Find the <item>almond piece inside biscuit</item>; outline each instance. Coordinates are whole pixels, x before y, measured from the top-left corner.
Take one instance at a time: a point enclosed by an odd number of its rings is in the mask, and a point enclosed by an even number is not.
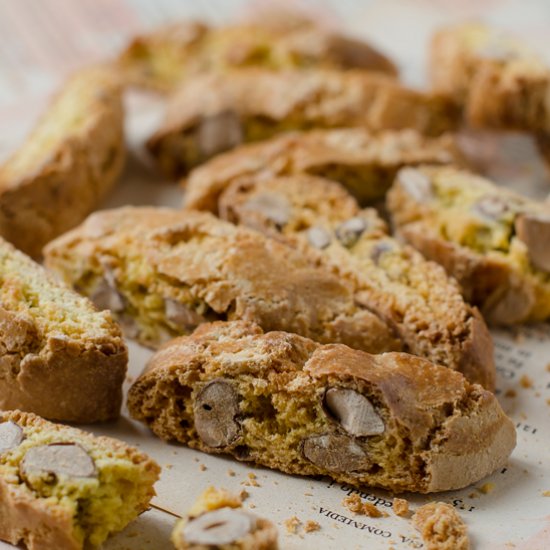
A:
[[[530,260],[534,266],[546,272],[550,272],[550,212],[542,212],[538,213],[526,213],[518,216],[515,221],[515,228],[518,238],[527,245]]]
[[[369,468],[371,463],[363,449],[348,436],[336,434],[324,434],[307,438],[303,443],[303,453],[305,458],[317,466],[332,472],[350,472],[364,470]]]
[[[22,428],[12,421],[4,422],[0,424],[0,453],[7,451],[16,447],[22,442],[24,435]]]
[[[354,217],[340,224],[335,231],[336,236],[343,246],[348,247],[352,247],[367,228],[367,222],[363,219],[359,217]]]
[[[398,175],[398,180],[403,188],[412,198],[421,203],[427,202],[433,198],[433,187],[430,179],[419,170],[412,168],[403,168]]]
[[[197,132],[197,139],[200,152],[206,157],[210,157],[239,145],[244,140],[243,130],[239,116],[233,110],[225,110],[202,119]]]
[[[206,320],[203,316],[194,311],[190,308],[179,302],[170,298],[166,298],[164,302],[166,319],[180,329],[192,329],[205,322]]]
[[[333,418],[351,435],[359,437],[381,434],[385,431],[385,425],[371,403],[365,396],[354,390],[342,388],[329,388],[326,393],[324,402],[325,407]]]
[[[287,224],[290,218],[291,207],[287,199],[282,195],[275,193],[264,192],[253,196],[245,203],[244,208],[250,211],[258,212],[264,216],[269,220],[275,223],[278,227],[282,227]]]
[[[244,511],[230,508],[222,508],[204,514],[188,522],[183,529],[182,534],[185,542],[189,544],[220,546],[233,543],[242,538],[252,531],[255,527],[255,519],[249,514]]]
[[[214,448],[227,446],[234,442],[239,435],[241,428],[236,419],[239,411],[238,395],[229,382],[223,379],[216,379],[204,386],[197,396],[194,405],[194,422],[197,433],[204,444]]]
[[[307,232],[307,238],[310,245],[318,249],[322,249],[326,248],[330,245],[331,241],[331,236],[329,232],[325,229],[319,226],[315,226],[310,228]]]

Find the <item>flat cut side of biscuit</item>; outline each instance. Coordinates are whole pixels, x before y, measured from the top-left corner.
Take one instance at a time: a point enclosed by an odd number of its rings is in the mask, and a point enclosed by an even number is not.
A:
[[[98,312],[88,299],[81,297],[64,285],[55,280],[40,266],[0,238],[0,409],[20,409],[36,413],[47,418],[62,421],[88,423],[113,419],[119,415],[122,398],[122,384],[125,377],[128,358],[127,351],[119,329],[108,312]]]
[[[115,76],[106,67],[93,67],[79,72],[66,82],[23,145],[0,168],[0,235],[31,256],[39,257],[44,244],[81,222],[107,194],[115,183],[123,167],[125,152],[123,129],[123,111],[121,90]]]
[[[163,208],[137,208],[127,207],[94,214],[81,226],[50,244],[46,250],[46,264],[79,291],[88,296],[100,307],[111,309],[128,336],[154,347],[176,336],[189,333],[202,323],[218,320],[252,320],[268,330],[284,329],[324,342],[341,342],[357,348],[381,351],[402,349],[402,342],[383,318],[357,303],[353,284],[340,278],[308,256],[288,245],[247,228],[234,226],[207,213]]]
[[[146,509],[155,493],[153,486],[159,477],[160,467],[145,454],[117,440],[105,437],[97,437],[77,429],[49,422],[33,414],[14,411],[0,413],[0,434],[4,435],[16,429],[20,436],[9,445],[0,445],[0,539],[15,545],[23,543],[30,550],[44,550],[55,549],[80,550],[89,545],[97,548],[110,534],[122,529]],[[0,437],[0,441],[5,444],[5,438]]]
[[[456,489],[477,481],[505,463],[515,444],[515,429],[492,394],[478,385],[470,385],[461,374],[405,353],[372,355],[338,344],[322,345],[294,334],[279,332],[264,333],[258,326],[241,322],[219,323],[201,326],[193,335],[174,340],[156,354],[129,392],[128,405],[133,417],[147,424],[157,436],[168,441],[177,441],[208,453],[224,454],[296,475],[326,475],[337,481],[357,486],[377,486],[396,492],[411,491],[423,493]]]

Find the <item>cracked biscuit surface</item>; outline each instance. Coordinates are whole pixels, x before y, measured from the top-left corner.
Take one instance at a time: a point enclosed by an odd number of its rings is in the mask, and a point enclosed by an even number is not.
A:
[[[283,332],[264,332],[256,325],[244,322],[217,322],[197,329],[193,335],[173,340],[155,355],[129,392],[128,407],[133,417],[147,424],[157,436],[169,441],[177,441],[209,453],[221,453],[293,474],[304,475],[326,475],[337,481],[357,486],[378,486],[395,492],[410,491],[425,493],[460,488],[476,481],[503,465],[515,445],[515,429],[492,394],[478,385],[472,385],[460,374],[417,357],[402,353],[368,354],[340,344],[322,345],[297,335]]]
[[[88,299],[82,297],[54,279],[40,266],[0,238],[0,409],[21,409],[33,412],[50,419],[73,422],[89,423],[116,418],[119,414],[122,397],[122,388],[128,360],[127,351],[119,329],[108,312],[99,312]]]
[[[84,548],[97,547],[111,534],[122,529],[148,508],[149,501],[155,494],[153,487],[159,476],[160,467],[146,455],[114,439],[94,436],[80,430],[46,421],[33,414],[14,411],[0,413],[0,539],[15,545],[23,543],[30,550],[80,550]]]
[[[220,217],[233,223],[247,225],[274,237],[288,239],[309,254],[312,248],[318,250],[318,261],[346,278],[352,279],[357,287],[356,300],[385,319],[395,330],[404,343],[404,350],[461,372],[472,382],[480,383],[487,389],[494,390],[495,372],[492,340],[485,324],[478,311],[464,302],[457,284],[449,278],[441,266],[426,260],[411,247],[403,245],[387,234],[385,225],[373,209],[360,209],[357,203],[343,187],[334,182],[307,175],[260,179],[252,178],[235,181],[220,196],[218,210]]]
[[[487,322],[504,325],[547,320],[550,316],[550,210],[545,203],[538,203],[495,185],[488,180],[466,171],[448,167],[423,167],[416,169],[408,168],[401,171],[388,195],[387,206],[399,233],[426,257],[439,263],[460,283],[466,300],[479,306]]]
[[[123,132],[123,112],[121,90],[116,78],[107,68],[93,67],[79,72],[66,82],[23,145],[0,168],[0,235],[33,257],[39,257],[44,244],[82,221],[105,196],[115,183],[123,167],[125,152]]]
[[[100,307],[109,308],[120,322],[128,335],[147,345],[155,346],[177,335],[188,334],[199,324],[216,320],[253,320],[267,330],[284,329],[324,342],[342,342],[356,348],[377,351],[401,350],[402,342],[385,320],[358,303],[355,298],[355,287],[294,248],[246,227],[237,227],[207,213],[148,207],[139,208],[127,207],[93,214],[84,224],[53,242],[46,248],[46,264],[81,292],[88,296]]]
[[[218,74],[204,74],[185,82],[170,99],[164,121],[148,142],[148,147],[162,170],[170,177],[184,176],[190,169],[215,155],[245,143],[265,140],[284,132],[317,128],[336,128],[359,127],[373,131],[410,128],[429,136],[436,136],[456,128],[460,112],[447,97],[420,93],[404,86],[392,78],[362,71],[337,71],[319,70],[274,72],[255,68]]]
[[[232,151],[220,155],[192,171],[188,178],[181,183],[185,186],[185,207],[191,209],[208,210],[216,213],[218,197],[230,183],[243,177],[269,178],[278,175],[288,175],[304,173],[338,181],[363,204],[383,198],[399,169],[404,166],[424,164],[461,164],[462,158],[453,138],[449,135],[434,139],[423,137],[413,130],[387,131],[375,134],[363,129],[316,130],[304,132],[296,132],[276,137],[261,143],[244,145]]]

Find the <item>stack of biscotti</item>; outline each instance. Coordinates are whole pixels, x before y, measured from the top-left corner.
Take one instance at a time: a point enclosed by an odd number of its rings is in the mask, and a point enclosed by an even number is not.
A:
[[[505,325],[533,321],[542,321],[550,319],[550,208],[548,204],[536,202],[497,186],[488,180],[464,170],[447,167],[427,167],[402,169],[388,196],[387,205],[396,227],[401,235],[427,257],[439,262],[461,284],[465,297],[472,303],[479,305],[486,319],[492,323]]]
[[[192,77],[204,72],[218,72],[230,69],[249,67],[260,67],[272,70],[299,68],[363,69],[393,75],[397,72],[393,63],[385,56],[366,43],[324,28],[313,20],[295,12],[290,13],[278,11],[266,17],[246,23],[217,27],[211,27],[199,21],[183,21],[163,27],[133,39],[120,55],[116,63],[121,78],[129,84],[165,92],[172,92],[183,78]]]
[[[201,323],[217,320],[244,320],[257,322],[264,330],[282,330],[299,334],[323,343],[337,342],[374,353],[412,349],[463,373],[473,381],[494,387],[493,347],[485,325],[474,311],[466,306],[456,288],[438,268],[424,262],[411,251],[404,251],[403,264],[410,265],[419,285],[401,285],[373,267],[379,280],[368,289],[367,276],[360,280],[349,268],[343,277],[333,261],[325,261],[323,255],[263,235],[251,229],[231,224],[206,213],[155,208],[124,208],[94,214],[80,227],[51,243],[45,251],[47,266],[102,307],[110,307],[129,335],[148,345],[155,346],[178,335],[188,334]],[[436,304],[439,298],[423,299],[420,279],[425,276],[430,280],[432,293],[447,294],[437,313],[415,324],[412,303],[429,311],[428,303]],[[383,225],[372,210],[362,218],[366,224],[372,219],[375,238],[380,236]],[[397,323],[398,310],[411,306],[411,317]],[[449,326],[444,309],[449,308],[456,317]],[[385,283],[397,289],[384,293]],[[401,304],[391,305],[402,293]]]
[[[121,88],[115,75],[107,68],[98,66],[82,70],[71,78],[63,87],[24,144],[0,168],[0,235],[31,256],[38,257],[45,243],[78,224],[98,205],[115,183],[123,167],[125,153]]]
[[[218,196],[231,182],[246,176],[261,179],[278,175],[287,175],[303,173],[320,176],[340,182],[363,204],[382,199],[392,183],[396,173],[401,167],[425,164],[462,164],[462,156],[452,137],[426,138],[411,130],[381,132],[374,134],[364,129],[315,130],[278,136],[260,143],[244,145],[232,151],[220,155],[192,171],[188,178],[181,183],[185,186],[185,204],[187,208],[205,210],[216,212]]]
[[[532,132],[537,139],[542,153],[550,160],[550,67],[534,52],[514,36],[491,28],[481,23],[464,23],[441,29],[433,38],[431,49],[431,78],[434,91],[452,97],[464,110],[466,122],[474,127],[501,130],[514,130]]]
[[[27,550],[80,550],[91,547],[97,548],[110,534],[122,529],[148,508],[149,502],[155,494],[153,486],[159,477],[160,467],[146,455],[114,439],[94,436],[77,429],[50,423],[32,414],[14,411],[0,413],[0,539],[15,544],[24,543]]]
[[[116,418],[119,414],[122,397],[122,388],[127,366],[127,351],[119,329],[108,311],[99,312],[88,299],[82,297],[58,282],[40,266],[0,238],[0,409],[21,409],[37,413],[49,419],[87,423]]]
[[[393,78],[364,71],[307,70],[277,71],[256,68],[216,74],[206,73],[184,83],[174,94],[168,104],[164,122],[148,142],[148,148],[166,174],[172,177],[184,176],[190,169],[216,155],[243,143],[265,140],[283,132],[316,128],[336,128],[359,127],[373,131],[409,128],[428,136],[436,136],[457,127],[459,111],[453,101],[444,96],[424,94],[405,87]]]
[[[389,353],[375,356],[340,344],[322,345],[300,336],[283,332],[264,332],[256,325],[243,322],[219,322],[199,327],[193,335],[174,340],[155,355],[129,392],[128,407],[133,417],[146,423],[161,438],[180,442],[209,453],[222,453],[292,474],[329,476],[334,480],[356,486],[378,486],[395,492],[412,491],[423,493],[461,488],[482,478],[504,464],[515,445],[515,426],[506,416],[492,393],[468,382],[461,374],[409,354]]]

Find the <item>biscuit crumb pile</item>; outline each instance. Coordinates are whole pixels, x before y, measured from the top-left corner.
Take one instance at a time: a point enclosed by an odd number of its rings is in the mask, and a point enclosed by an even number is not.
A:
[[[419,508],[413,516],[412,520],[415,527],[420,533],[424,542],[426,550],[470,550],[470,545],[466,527],[462,520],[454,508],[448,504],[440,502],[431,502]]]
[[[409,513],[409,504],[407,500],[399,498],[393,498],[393,507],[394,513],[398,516],[403,517],[407,517]]]
[[[385,512],[380,511],[377,507],[372,504],[367,502],[363,502],[358,494],[355,493],[347,497],[342,500],[342,505],[346,507],[350,511],[360,515],[364,515],[375,518],[378,517],[385,517],[389,515]]]

